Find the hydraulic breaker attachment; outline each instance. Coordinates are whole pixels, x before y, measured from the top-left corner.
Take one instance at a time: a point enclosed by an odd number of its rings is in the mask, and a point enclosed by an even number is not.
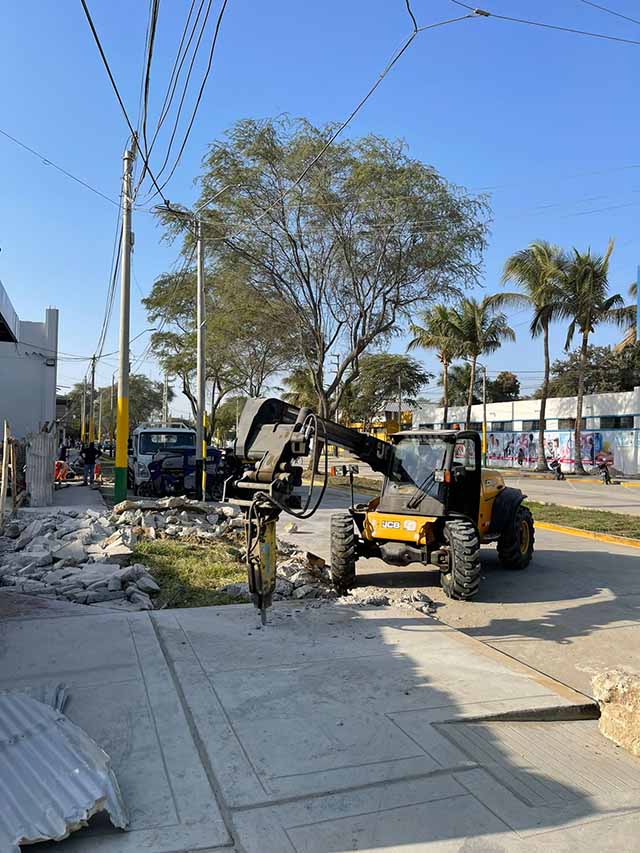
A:
[[[278,508],[268,504],[262,504],[255,502],[251,507],[245,520],[246,530],[247,553],[246,558],[249,589],[251,593],[254,605],[261,612],[261,622],[265,626],[267,610],[272,604],[272,596],[275,589],[277,552],[276,523],[280,512]]]

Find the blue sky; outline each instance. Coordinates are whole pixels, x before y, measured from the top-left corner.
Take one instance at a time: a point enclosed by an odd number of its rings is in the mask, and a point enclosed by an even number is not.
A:
[[[617,239],[611,266],[611,288],[625,293],[640,259],[640,117],[637,110],[640,63],[640,47],[477,17],[420,35],[346,131],[354,136],[371,132],[406,139],[411,154],[435,166],[449,181],[490,193],[493,219],[482,281],[489,292],[497,289],[504,257],[536,238],[603,251],[610,236]],[[198,194],[193,182],[208,144],[239,118],[290,113],[320,123],[346,117],[411,28],[403,0],[326,0],[320,5],[281,0],[229,0],[212,74],[184,157],[165,193],[171,201],[190,204]],[[0,39],[0,71],[4,85],[0,127],[110,196],[117,199],[127,130],[86,25],[79,1],[24,0],[4,7]],[[61,310],[61,351],[89,356],[95,348],[103,314],[116,222],[117,209],[0,136],[0,276],[21,318],[38,320],[48,304]],[[131,116],[136,118],[148,6],[146,0],[89,0],[95,23]],[[487,0],[486,6],[494,12],[640,40],[640,25],[609,15],[577,0]],[[157,276],[174,262],[179,248],[161,242],[161,232],[150,215],[140,212],[133,221],[136,236],[131,337],[149,327],[139,302]],[[151,87],[150,116],[156,118],[189,4],[187,0],[162,0]],[[524,391],[534,388],[540,363],[540,343],[529,338],[526,311],[511,316],[519,339],[488,359],[489,370],[511,369],[522,373]],[[420,26],[463,12],[449,0],[412,0]],[[83,376],[84,364],[67,360],[61,364],[59,383],[69,385]],[[603,5],[640,19],[638,0],[603,0]],[[117,347],[117,305],[104,351]],[[105,384],[118,363],[107,357],[97,374]],[[608,344],[618,336],[614,329],[602,329],[594,342]],[[553,332],[554,354],[560,355],[564,337],[561,327]],[[131,346],[135,356],[144,350],[145,336]],[[425,353],[424,361],[435,370],[435,360]],[[152,361],[143,368],[154,375]]]

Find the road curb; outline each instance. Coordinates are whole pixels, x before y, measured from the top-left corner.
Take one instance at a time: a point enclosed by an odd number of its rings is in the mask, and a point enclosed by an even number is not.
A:
[[[534,519],[536,528],[548,530],[588,539],[640,549],[640,539],[632,539],[632,538],[602,533],[554,524],[546,522],[541,522]]]

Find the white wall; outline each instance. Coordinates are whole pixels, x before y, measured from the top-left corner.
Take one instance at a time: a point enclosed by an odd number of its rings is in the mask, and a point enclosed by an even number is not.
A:
[[[585,395],[582,414],[586,419],[586,433],[600,434],[599,441],[604,451],[613,453],[615,468],[627,474],[640,474],[640,386],[632,391]],[[504,432],[515,434],[526,432],[523,422],[539,419],[540,400],[524,400],[512,402],[487,404],[487,422],[489,431],[494,431],[492,423],[499,421],[512,423],[512,427]],[[568,431],[560,426],[559,419],[576,418],[576,397],[563,397],[547,399],[545,432],[550,438],[562,436],[566,443]],[[443,428],[443,408],[432,404],[417,405],[413,412],[414,428],[432,424],[437,428]],[[633,415],[633,429],[610,430],[600,424],[600,415]],[[448,423],[456,422],[464,426],[466,407],[449,407]],[[483,405],[477,404],[472,406],[471,421],[478,423],[483,420]],[[562,466],[568,470],[572,470],[571,451],[569,449],[566,463]],[[489,464],[504,464],[502,459],[498,461],[489,460]],[[512,459],[511,464],[518,464]]]
[[[18,344],[0,342],[0,420],[6,418],[9,422],[13,435],[21,439],[29,432],[38,431],[44,422],[54,420],[56,408],[57,356],[58,344],[58,310],[50,308],[45,311],[45,321],[41,323],[18,320]]]

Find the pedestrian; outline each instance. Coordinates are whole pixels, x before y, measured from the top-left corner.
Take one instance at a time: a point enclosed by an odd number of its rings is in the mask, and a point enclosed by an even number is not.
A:
[[[66,444],[63,441],[58,448],[58,461],[63,462],[67,462],[67,457],[68,449]]]
[[[83,485],[87,486],[88,482],[92,486],[94,485],[95,465],[97,460],[101,454],[96,448],[94,442],[90,442],[88,446],[82,448],[79,454],[80,457],[83,461]]]

